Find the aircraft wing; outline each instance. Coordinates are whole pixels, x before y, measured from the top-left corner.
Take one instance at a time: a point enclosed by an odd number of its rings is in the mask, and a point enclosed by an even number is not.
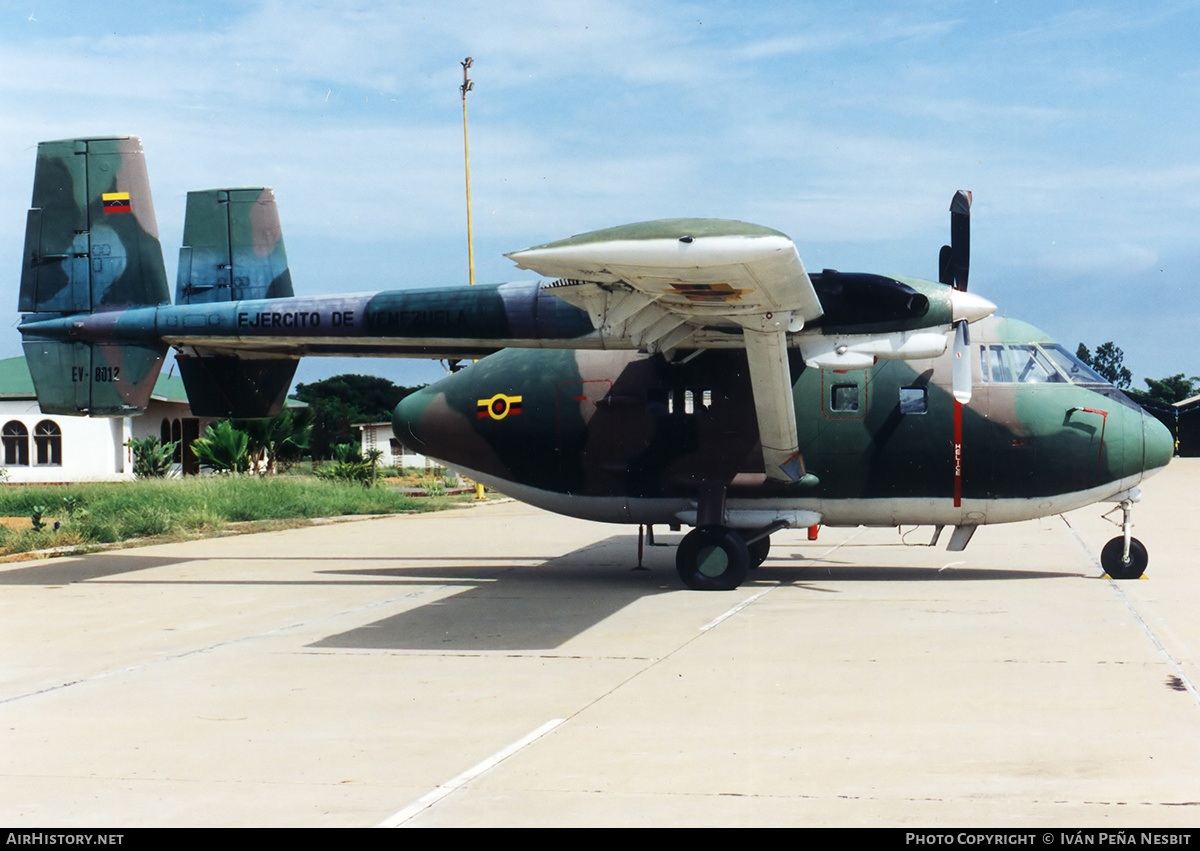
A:
[[[699,328],[722,325],[740,327],[744,338],[767,476],[783,481],[797,481],[804,473],[800,458],[787,352],[787,336],[823,314],[820,301],[792,240],[778,231],[742,222],[710,219],[673,219],[630,225],[594,232],[508,254],[518,266],[558,280],[546,289],[569,303],[587,311],[596,329],[608,337],[626,338],[640,349],[667,352],[687,342]]]
[[[548,289],[562,299],[589,312],[595,326],[611,336],[626,336],[650,351],[668,350],[684,340],[676,329],[725,322],[762,330],[777,328],[796,330],[822,314],[822,306],[792,240],[776,230],[743,222],[709,219],[672,219],[623,226],[585,234],[507,254],[517,265],[558,281]]]

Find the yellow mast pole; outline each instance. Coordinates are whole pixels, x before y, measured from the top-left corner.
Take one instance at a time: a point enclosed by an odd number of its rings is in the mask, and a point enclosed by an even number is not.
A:
[[[473,237],[472,228],[470,182],[469,159],[469,146],[467,122],[467,93],[473,89],[473,82],[468,77],[468,70],[474,63],[470,56],[461,62],[463,69],[463,83],[460,87],[463,107],[464,143],[466,185],[467,225],[469,270],[469,284],[474,286]]]
[[[463,109],[464,145],[465,178],[466,192],[469,275],[469,285],[473,286],[475,282],[473,252],[473,237],[471,209],[469,158],[469,143],[467,117],[467,93],[473,89],[473,83],[468,76],[468,70],[473,64],[473,60],[470,56],[462,61],[463,73],[463,82],[460,87]],[[483,483],[477,482],[475,498],[480,501],[485,498]]]

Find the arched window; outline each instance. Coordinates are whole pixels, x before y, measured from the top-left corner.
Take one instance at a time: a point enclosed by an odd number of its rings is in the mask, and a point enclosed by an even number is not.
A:
[[[182,425],[180,419],[174,419],[171,424],[171,439],[175,444],[175,448],[173,457],[173,461],[177,463],[182,463],[183,459]]]
[[[62,439],[60,427],[54,422],[49,420],[43,420],[36,425],[34,430],[35,460],[35,465],[54,466],[62,466]]]
[[[10,421],[4,425],[0,433],[0,440],[3,444],[5,466],[29,466],[29,452],[28,431],[25,425],[18,421]]]
[[[160,431],[160,442],[164,445],[170,442],[171,438],[171,425],[168,419],[164,418],[162,421]]]

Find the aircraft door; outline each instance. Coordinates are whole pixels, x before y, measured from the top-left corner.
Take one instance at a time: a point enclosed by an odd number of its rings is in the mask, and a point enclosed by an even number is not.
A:
[[[800,446],[806,463],[819,478],[843,496],[862,495],[866,491],[870,470],[871,437],[867,422],[874,403],[873,394],[872,369],[825,369],[820,372],[821,388],[821,409],[819,417],[809,419],[816,427],[815,439],[809,448]]]

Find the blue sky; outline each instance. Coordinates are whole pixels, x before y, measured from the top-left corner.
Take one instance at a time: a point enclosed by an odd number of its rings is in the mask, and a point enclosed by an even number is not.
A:
[[[143,137],[170,279],[173,283],[187,190],[263,183],[275,187],[297,294],[354,292],[424,285],[466,285],[467,274],[460,61],[470,54],[475,89],[468,97],[477,281],[525,278],[501,253],[601,227],[660,217],[709,216],[742,219],[778,228],[793,237],[807,266],[936,277],[937,250],[948,237],[948,203],[956,188],[974,191],[971,288],[1070,346],[1116,341],[1136,378],[1200,373],[1194,341],[1200,322],[1200,68],[1198,3],[870,2],[406,2],[0,2],[0,46],[7,61],[0,83],[0,187],[12,201],[0,216],[0,269],[8,270],[10,325],[14,325],[22,237],[38,140],[124,132]],[[408,361],[308,359],[298,380],[365,371],[408,383],[439,378],[440,366]],[[19,334],[0,335],[0,357],[19,353]]]

